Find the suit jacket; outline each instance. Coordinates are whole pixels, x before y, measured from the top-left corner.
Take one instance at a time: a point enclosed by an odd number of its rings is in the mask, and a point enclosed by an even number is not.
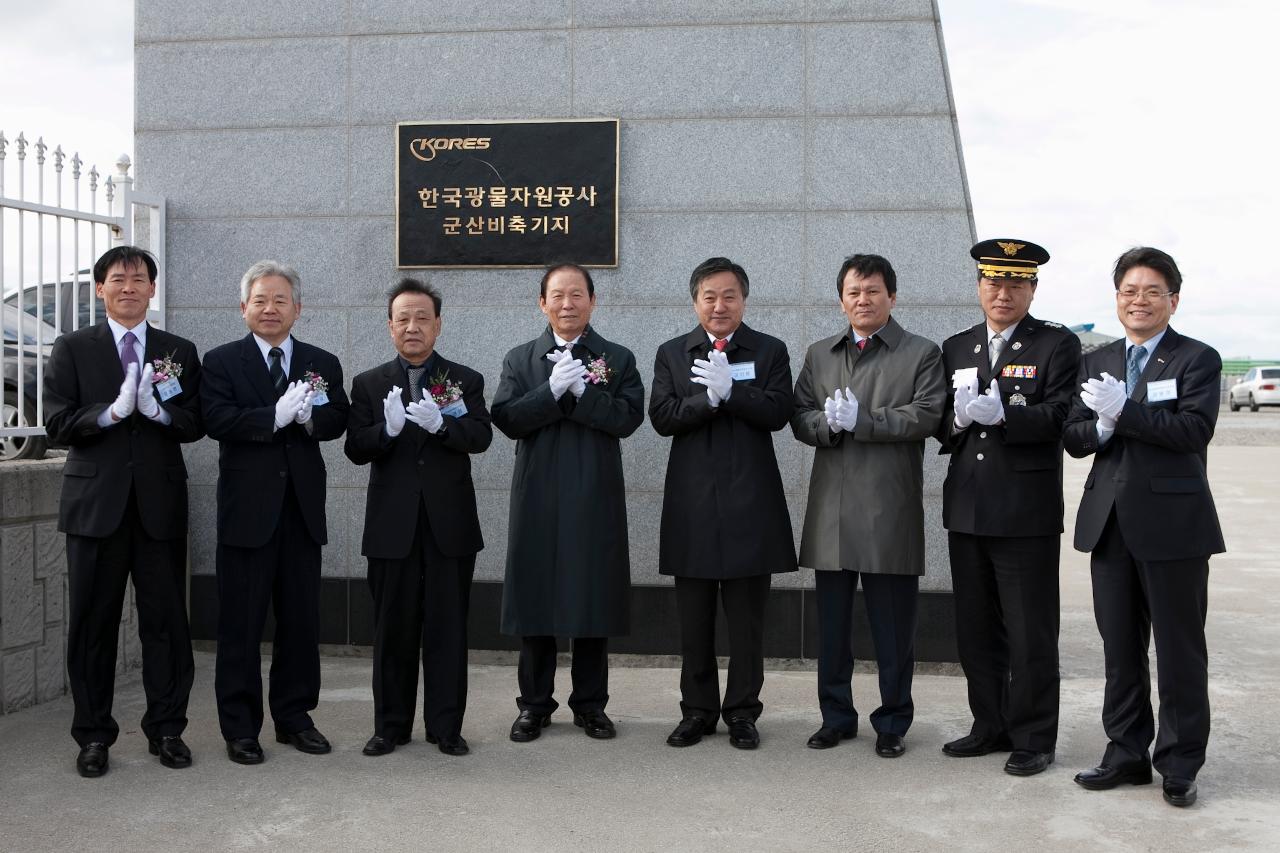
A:
[[[395,439],[386,434],[383,402],[393,386],[401,386],[405,405],[411,400],[407,373],[397,358],[358,375],[353,382],[345,446],[346,456],[357,465],[371,464],[361,554],[369,558],[394,560],[407,557],[412,546],[420,505],[424,505],[433,538],[441,553],[452,558],[475,554],[484,547],[478,518],[469,454],[484,452],[492,441],[491,419],[484,401],[482,375],[471,369],[435,354],[430,376],[440,373],[461,385],[466,413],[458,417],[444,415],[444,437],[428,433],[410,421]]]
[[[327,544],[325,507],[326,469],[318,443],[339,438],[346,429],[348,405],[340,362],[331,353],[295,339],[288,380],[299,380],[309,371],[319,374],[327,384],[328,404],[313,407],[311,431],[294,422],[279,430],[274,429],[276,394],[266,363],[252,334],[214,349],[206,353],[201,403],[208,435],[220,442],[217,519],[218,543],[251,549],[266,544],[276,529],[287,486],[291,482],[310,535],[317,544]]]
[[[1005,423],[993,427],[976,423],[958,432],[954,427],[954,389],[948,394],[938,435],[942,454],[951,454],[944,486],[943,525],[950,531],[986,536],[1017,537],[1054,535],[1063,531],[1062,462],[1062,430],[1077,381],[1081,349],[1079,337],[1061,325],[1027,316],[1018,324],[993,370],[990,365],[989,344],[985,321],[952,336],[942,343],[944,371],[949,387],[956,370],[976,367],[980,392],[986,391],[995,375],[1005,413]]]
[[[923,575],[925,568],[923,506],[923,456],[925,439],[937,431],[946,395],[939,348],[931,341],[905,331],[892,317],[861,353],[851,340],[848,328],[809,347],[795,390],[795,411],[791,423],[795,437],[815,450],[798,564],[821,570],[846,570],[884,574]],[[829,431],[823,403],[837,388],[850,387],[860,403],[854,433]]]
[[[143,529],[155,540],[169,540],[184,537],[187,529],[187,472],[179,444],[199,440],[204,434],[200,413],[201,367],[194,343],[154,327],[146,331],[145,362],[168,357],[182,366],[181,393],[160,404],[172,420],[165,426],[136,412],[123,421],[101,429],[97,418],[115,401],[125,375],[110,327],[105,322],[60,336],[55,342],[45,371],[44,402],[47,435],[54,444],[71,448],[64,466],[58,530],[74,535],[105,537],[120,526],[130,488],[134,491]]]
[[[784,342],[741,324],[725,349],[731,363],[755,363],[755,379],[735,381],[730,397],[717,408],[710,407],[705,387],[690,381],[693,359],[706,358],[711,344],[702,326],[661,345],[656,356],[649,414],[658,434],[672,437],[662,507],[659,558],[659,573],[684,577],[725,579],[792,571],[796,568],[794,538],[771,434],[786,427],[794,408],[789,357]]]
[[[1140,377],[1136,392],[1124,403],[1114,434],[1099,448],[1095,414],[1084,405],[1077,391],[1065,428],[1064,445],[1074,458],[1095,454],[1093,466],[1087,478],[1077,518],[1074,545],[1079,551],[1093,550],[1113,509],[1129,552],[1140,561],[1186,560],[1223,552],[1225,547],[1207,477],[1207,446],[1212,438],[1220,404],[1221,358],[1213,348],[1168,328]],[[1122,339],[1083,356],[1076,386],[1105,372],[1122,379],[1126,372],[1126,339]],[[1175,380],[1176,398],[1157,402],[1146,400],[1150,382]]]

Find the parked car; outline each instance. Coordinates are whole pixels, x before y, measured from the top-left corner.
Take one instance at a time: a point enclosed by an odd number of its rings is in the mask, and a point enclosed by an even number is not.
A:
[[[57,331],[50,325],[9,305],[0,305],[3,330],[3,357],[0,362],[3,368],[4,391],[2,408],[0,412],[0,425],[10,428],[37,425],[37,401],[40,390],[40,365],[47,363]],[[47,439],[42,436],[0,436],[0,461],[15,459],[37,459],[43,457],[47,448]],[[23,385],[21,399],[18,392],[19,358],[20,351],[22,355],[22,369]]]
[[[1257,412],[1261,406],[1280,406],[1280,365],[1252,367],[1239,383],[1232,386],[1228,394],[1228,404],[1231,411],[1237,411],[1243,406],[1248,406],[1251,412]]]
[[[91,325],[102,320],[105,316],[104,300],[96,297],[92,269],[79,270],[79,283],[77,288],[75,280],[64,281],[60,290],[53,281],[41,285],[31,284],[22,288],[23,310],[31,316],[40,316],[49,326],[57,326],[57,318],[60,314],[62,331],[66,332]],[[19,292],[15,290],[4,297],[5,305],[17,306]]]

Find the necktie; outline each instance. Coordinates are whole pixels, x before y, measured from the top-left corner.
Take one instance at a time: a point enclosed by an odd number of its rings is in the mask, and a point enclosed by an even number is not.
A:
[[[269,351],[269,374],[273,385],[277,393],[282,393],[285,386],[285,374],[283,370],[282,363],[283,351],[278,347],[272,347]]]
[[[412,402],[420,402],[422,395],[422,377],[425,372],[425,365],[418,367],[409,367],[407,371]]]
[[[122,337],[122,345],[120,357],[122,367],[127,374],[129,365],[133,365],[140,368],[135,346],[137,339],[133,332],[129,331]]]
[[[727,339],[716,339],[713,344],[715,350],[721,352],[725,350],[727,346]]]
[[[864,338],[857,341],[856,347],[860,351],[864,351],[869,338]]]
[[[1006,342],[1002,335],[997,334],[992,337],[990,344],[990,365],[993,370],[999,359]]]
[[[1147,351],[1144,345],[1135,345],[1130,348],[1127,360],[1126,383],[1128,396],[1133,398],[1141,373],[1141,362]]]

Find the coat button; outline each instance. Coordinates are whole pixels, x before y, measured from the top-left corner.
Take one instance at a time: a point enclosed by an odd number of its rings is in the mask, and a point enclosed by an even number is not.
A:
[[[985,458],[983,453],[978,453],[976,457],[978,459],[977,460],[981,461]]]
[[[279,477],[282,478],[286,478],[287,474],[287,472],[283,470],[282,469],[279,473]]]
[[[987,434],[985,431],[980,433],[979,437],[983,439],[987,438]]]
[[[421,460],[417,460],[417,464],[418,466],[422,466],[426,463],[423,462],[425,461],[420,459]]]
[[[1020,385],[1015,385],[1014,388],[1015,392],[1016,391],[1020,390]]]

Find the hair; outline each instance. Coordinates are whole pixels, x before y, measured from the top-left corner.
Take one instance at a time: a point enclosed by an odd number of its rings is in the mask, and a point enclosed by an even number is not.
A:
[[[101,255],[94,265],[93,270],[94,281],[99,284],[105,283],[106,277],[111,267],[117,264],[123,264],[128,269],[140,263],[145,265],[150,282],[154,283],[158,275],[158,265],[153,255],[146,250],[131,245],[122,245],[110,249]]]
[[[243,304],[248,302],[250,291],[253,283],[262,278],[269,276],[279,276],[288,280],[291,288],[292,300],[294,304],[301,304],[302,294],[301,290],[302,286],[298,272],[293,268],[273,260],[262,260],[252,265],[244,274],[240,283],[240,300]]]
[[[1168,254],[1156,248],[1139,246],[1124,252],[1116,261],[1113,273],[1113,284],[1118,291],[1121,282],[1128,271],[1136,267],[1146,267],[1154,270],[1163,277],[1170,293],[1179,293],[1182,280],[1181,274],[1173,258]]]
[[[388,299],[387,310],[389,320],[392,315],[392,306],[396,298],[405,293],[414,293],[426,295],[432,300],[437,318],[441,315],[442,297],[439,291],[432,285],[419,279],[411,277],[404,277],[395,286],[388,291]]]
[[[844,281],[848,272],[854,271],[859,277],[866,278],[876,274],[880,274],[889,295],[895,295],[897,290],[896,273],[888,260],[880,255],[872,254],[855,254],[846,257],[840,268],[837,278],[837,294],[842,296]]]
[[[744,299],[749,295],[749,279],[743,267],[724,257],[712,257],[698,265],[691,274],[690,281],[690,291],[691,297],[696,299],[699,286],[703,280],[717,273],[724,272],[730,272],[734,274],[740,285],[742,295]]]
[[[595,286],[589,271],[584,267],[578,264],[570,262],[560,262],[548,266],[545,271],[540,283],[540,297],[545,299],[547,287],[549,280],[554,273],[564,270],[574,270],[581,274],[587,285],[589,296],[595,296]]]

